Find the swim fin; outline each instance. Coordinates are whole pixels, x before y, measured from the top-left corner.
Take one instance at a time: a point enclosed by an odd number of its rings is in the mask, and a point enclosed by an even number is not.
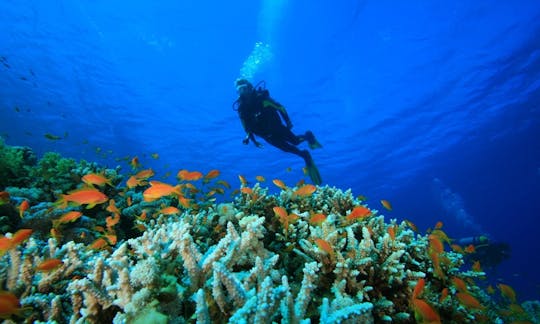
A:
[[[308,163],[306,163],[306,167],[307,173],[309,176],[313,184],[317,185],[321,185],[322,184],[322,180],[318,169],[315,164],[313,160],[312,160]]]

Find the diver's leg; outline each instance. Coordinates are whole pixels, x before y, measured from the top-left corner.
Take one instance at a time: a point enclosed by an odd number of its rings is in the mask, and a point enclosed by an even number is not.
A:
[[[314,135],[311,131],[308,130],[303,137],[304,137],[304,139],[308,141],[309,147],[312,149],[321,148],[322,146],[316,139]]]

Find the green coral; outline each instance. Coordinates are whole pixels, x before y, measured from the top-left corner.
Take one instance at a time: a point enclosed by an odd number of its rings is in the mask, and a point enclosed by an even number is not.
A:
[[[26,186],[30,180],[29,173],[30,168],[36,162],[36,158],[32,151],[28,147],[10,146],[6,145],[3,139],[0,136],[0,188],[4,188],[8,186],[14,186],[19,187]]]

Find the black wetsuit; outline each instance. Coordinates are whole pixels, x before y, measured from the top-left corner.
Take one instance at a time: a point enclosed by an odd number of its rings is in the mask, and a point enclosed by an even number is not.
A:
[[[238,108],[238,113],[244,128],[250,140],[257,144],[253,135],[257,135],[270,144],[284,151],[296,154],[304,158],[306,164],[311,163],[311,156],[307,150],[301,150],[296,146],[306,139],[306,135],[300,136],[295,135],[291,130],[292,124],[284,107],[270,97],[268,91],[259,89],[242,96],[237,100]]]

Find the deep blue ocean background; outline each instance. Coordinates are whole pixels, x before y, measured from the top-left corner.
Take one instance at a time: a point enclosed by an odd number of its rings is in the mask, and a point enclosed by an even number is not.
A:
[[[0,2],[0,133],[7,144],[29,146],[39,155],[51,150],[72,158],[91,160],[110,167],[122,165],[126,175],[130,170],[126,160],[137,155],[144,166],[156,169],[158,178],[172,172],[167,181],[173,182],[178,169],[206,171],[219,168],[223,178],[238,188],[240,173],[253,182],[258,174],[270,179],[279,178],[291,186],[304,176],[302,159],[266,144],[263,149],[242,145],[243,129],[231,105],[236,98],[234,79],[244,76],[256,83],[263,79],[272,96],[287,107],[297,133],[312,130],[324,147],[311,152],[326,185],[352,190],[355,195],[366,195],[368,206],[382,210],[379,200],[388,199],[395,209],[383,212],[387,218],[411,219],[423,232],[440,220],[451,238],[485,234],[494,241],[510,243],[513,255],[490,274],[490,280],[508,283],[516,288],[519,300],[540,298],[540,246],[539,242],[540,190],[540,1],[333,1],[180,1],[26,1],[4,0]],[[61,138],[54,141],[45,137],[47,133]],[[270,181],[266,181],[273,192],[278,190]]]

